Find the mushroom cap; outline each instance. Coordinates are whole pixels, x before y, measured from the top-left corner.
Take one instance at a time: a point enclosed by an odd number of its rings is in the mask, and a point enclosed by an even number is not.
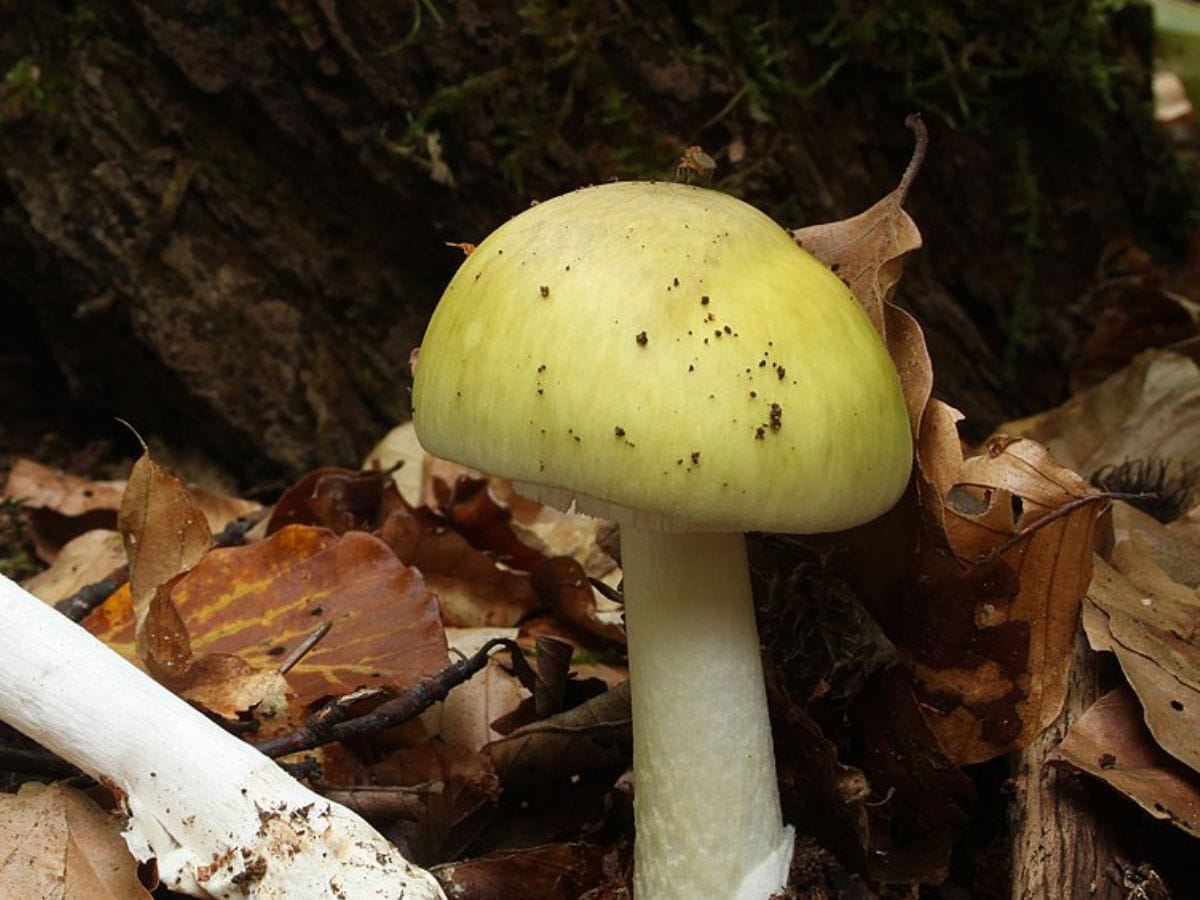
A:
[[[414,380],[414,424],[427,451],[526,484],[540,485],[539,497],[617,519],[632,512],[640,524],[669,529],[811,533],[838,530],[872,519],[890,508],[905,489],[913,460],[910,427],[899,378],[882,340],[845,284],[761,211],[727,194],[683,184],[624,182],[581,189],[531,207],[497,229],[468,256],[447,288],[427,328]]]

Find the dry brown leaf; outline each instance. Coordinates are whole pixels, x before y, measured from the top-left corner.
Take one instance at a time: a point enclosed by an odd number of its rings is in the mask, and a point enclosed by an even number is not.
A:
[[[418,788],[415,807],[410,803],[406,815],[386,829],[386,835],[403,849],[405,857],[421,865],[459,857],[487,822],[500,796],[500,783],[489,759],[482,754],[434,740],[417,746],[396,750],[370,769],[374,785]]]
[[[46,786],[31,783],[23,785],[17,794],[0,794],[0,897],[45,900],[140,900],[151,896],[137,878],[137,863],[122,840],[117,819],[102,810],[81,791],[59,784]]]
[[[402,562],[420,569],[432,589],[438,594],[446,624],[457,627],[510,627],[536,607],[536,598],[526,576],[498,563],[486,551],[491,548],[474,546],[451,518],[426,507],[412,507],[402,499],[385,473],[375,470],[358,472],[342,469],[322,469],[306,474],[284,494],[271,516],[268,532],[288,524],[319,525],[340,534],[351,530],[372,531],[385,541]],[[487,500],[478,511],[470,504],[456,511],[464,516],[463,529],[474,538],[482,536],[501,535],[503,546],[519,555],[540,558],[536,551],[521,544],[507,527],[508,511]],[[444,500],[454,507],[447,488],[439,482]],[[476,478],[472,484],[483,487],[488,482]]]
[[[176,608],[171,598],[171,590],[176,578],[159,586],[150,600],[140,629],[134,634],[139,656],[152,676],[161,683],[177,691],[186,683],[194,660],[190,639],[186,623]],[[134,606],[134,614],[136,622],[137,610]]]
[[[957,475],[951,475],[957,450],[953,411],[932,403],[922,434],[944,429],[945,434],[925,443],[934,447],[925,457],[934,461],[921,475],[925,535],[907,587],[873,600],[871,609],[912,666],[929,720],[951,759],[959,763],[979,762],[1025,745],[1058,715],[1064,696],[1072,642],[1082,597],[1090,577],[1093,535],[1102,504],[1087,501],[1089,487],[1031,440],[994,439],[986,454],[963,462]],[[932,498],[950,483],[943,507],[932,506]]]
[[[1119,643],[1114,648],[1122,669],[1142,704],[1146,724],[1158,745],[1169,754],[1195,771],[1200,773],[1200,744],[1196,741],[1200,732],[1200,691],[1174,677],[1153,659],[1131,651]]]
[[[1110,630],[1117,641],[1135,651],[1151,658],[1177,678],[1200,689],[1200,601],[1195,591],[1177,583],[1159,566],[1142,545],[1135,541],[1121,541],[1113,548],[1112,567],[1122,575],[1132,589],[1104,595],[1089,593],[1112,618]]]
[[[528,573],[547,558],[540,551],[522,542],[512,528],[513,510],[493,493],[491,479],[462,475],[448,486],[439,480],[435,482],[436,513],[472,545],[507,567]]]
[[[100,581],[125,565],[126,557],[121,535],[114,530],[95,529],[82,534],[66,543],[49,568],[24,582],[24,587],[44,602],[51,605],[72,596],[85,587]]]
[[[182,482],[144,453],[134,466],[121,503],[118,526],[123,536],[129,565],[129,580],[139,654],[144,658],[151,652],[145,632],[145,625],[154,599],[160,588],[195,565],[211,545],[212,537],[205,517]],[[186,635],[167,635],[163,629],[172,619],[160,608],[158,639],[166,642],[186,640]],[[164,660],[164,666],[173,667],[179,660]]]
[[[1108,616],[1089,598],[1084,602],[1081,612],[1081,621],[1088,644],[1095,652],[1113,652],[1113,641],[1108,626]],[[1096,576],[1094,571],[1092,585],[1096,584]]]
[[[921,422],[932,393],[933,371],[922,331],[913,316],[889,302],[902,273],[904,256],[922,246],[922,238],[914,222],[903,209],[904,202],[923,161],[927,142],[926,130],[918,115],[905,122],[917,134],[913,156],[896,189],[863,213],[845,220],[792,230],[793,238],[840,277],[863,306],[876,329],[884,339],[900,377],[913,436],[921,434]]]
[[[236,721],[252,710],[258,719],[268,719],[284,715],[288,710],[289,687],[286,677],[273,670],[256,670],[238,657],[227,654],[207,654],[198,658],[188,673],[186,681],[177,691],[184,699],[228,721]]]
[[[30,534],[39,558],[48,563],[52,563],[64,545],[73,538],[93,529],[113,529],[116,524],[116,513],[125,483],[113,481],[93,481],[58,471],[27,459],[18,459],[11,469],[4,490],[4,497],[22,502],[29,512]]]
[[[601,520],[588,516],[560,511],[520,495],[509,482],[444,459],[427,456],[424,463],[424,478],[421,494],[423,502],[435,509],[439,504],[439,495],[445,492],[445,485],[453,485],[461,478],[476,479],[487,478],[489,492],[497,501],[508,506],[512,512],[511,530],[526,544],[546,556],[572,556],[582,563],[590,577],[603,578],[613,585],[619,580],[616,564],[598,545],[597,534],[606,524]]]
[[[585,633],[617,645],[625,645],[625,632],[621,624],[599,614],[598,600],[582,565],[575,558],[564,556],[545,560],[533,569],[530,575],[532,585],[542,605]]]
[[[17,461],[10,473],[3,495],[11,499],[23,500],[30,513],[32,536],[40,557],[47,562],[52,562],[64,544],[74,537],[96,528],[111,529],[116,527],[117,515],[126,485],[125,481],[94,481],[63,473],[32,461],[23,459]],[[192,487],[191,493],[208,521],[210,529],[216,532],[233,520],[260,508],[258,504],[199,487]]]
[[[336,467],[323,467],[307,473],[288,488],[275,504],[265,528],[266,534],[272,534],[288,525],[313,525],[327,528],[339,535],[351,530],[374,531],[394,508],[404,509],[403,501],[393,492],[391,480],[386,474],[373,470],[360,472]]]
[[[935,399],[929,402],[923,416],[915,447],[915,478],[921,515],[930,525],[928,529],[936,540],[945,541],[945,499],[959,479],[963,468],[964,454],[956,425],[964,418],[959,411]]]
[[[1166,820],[1196,837],[1200,837],[1200,775],[1182,765],[1158,747],[1143,723],[1141,708],[1133,692],[1127,687],[1120,687],[1101,698],[1074,724],[1049,761],[1070,765],[1106,782],[1113,788],[1131,799],[1156,818]]]
[[[482,671],[454,689],[443,702],[433,707],[421,717],[430,732],[441,737],[447,743],[477,752],[490,742],[503,736],[491,726],[497,719],[512,712],[528,694],[509,670],[500,655],[493,654]],[[517,639],[517,629],[473,628],[446,628],[448,646],[466,656],[471,656],[488,641],[497,638]]]
[[[421,571],[430,587],[437,594],[445,624],[450,627],[471,628],[481,627],[512,628],[537,606],[537,599],[527,576],[509,570],[498,565],[483,552],[472,547],[463,536],[448,528],[429,529],[411,517],[397,514],[389,518],[380,530],[380,537],[388,544],[399,559]]]
[[[428,456],[417,439],[414,426],[411,421],[394,428],[386,434],[370,452],[364,461],[362,468],[388,471],[392,472],[392,479],[404,500],[412,507],[422,505],[422,495],[425,482],[425,467]]]
[[[885,306],[886,340],[890,356],[899,373],[913,436],[921,434],[922,420],[930,404],[934,379],[932,362],[929,356],[923,333],[918,323],[909,313],[890,303]]]
[[[511,900],[522,897],[544,900],[574,900],[606,890],[605,897],[630,897],[630,888],[624,876],[629,860],[618,850],[584,843],[559,843],[523,849],[497,851],[463,862],[450,863],[432,869],[449,900]]]
[[[897,188],[866,211],[848,219],[797,229],[791,232],[797,243],[815,256],[842,278],[862,304],[879,332],[887,337],[884,309],[902,273],[904,255],[922,246],[921,236],[915,224],[903,209],[908,192],[924,158],[926,141],[923,125],[910,125],[918,135],[914,155]]]
[[[383,542],[363,532],[350,532],[338,538],[326,529],[292,525],[251,546],[213,550],[172,588],[171,599],[188,626],[194,652],[234,654],[258,668],[276,667],[286,654],[325,621],[333,623],[330,632],[286,677],[304,705],[328,695],[340,695],[362,685],[406,688],[441,671],[448,661],[437,603],[418,571],[401,563]],[[132,632],[126,592],[118,592],[86,620],[84,625],[120,652],[131,654]]]
[[[125,486],[124,481],[95,481],[53,469],[29,459],[17,459],[10,471],[4,492],[5,497],[22,501],[29,507],[47,510],[72,518],[99,511],[114,514],[119,507]]]
[[[1102,503],[1077,503],[1090,495],[1088,485],[1075,473],[1059,465],[1043,447],[1029,440],[989,441],[987,456],[973,458],[964,465],[963,482],[991,494],[988,510],[972,516],[957,512],[947,516],[947,535],[959,558],[979,560],[1012,543],[997,558],[996,583],[984,579],[974,612],[974,624],[979,634],[1003,635],[995,654],[975,671],[980,678],[962,695],[967,705],[977,705],[968,723],[953,713],[935,721],[935,729],[956,760],[983,761],[1002,751],[1024,746],[1055,720],[1063,707],[1080,604],[1091,577],[1093,536]],[[955,690],[956,672],[925,670],[926,688]],[[988,514],[998,511],[1006,518],[1004,529],[992,533]],[[1009,597],[1004,589],[1005,571],[1014,579],[1015,590]],[[1015,497],[1023,508],[1015,517]],[[1021,640],[1011,645],[1005,640],[1019,635]],[[1020,531],[1029,535],[1011,543]],[[996,744],[1007,734],[1008,746]]]
[[[1200,505],[1194,505],[1184,515],[1168,524],[1168,528],[1172,534],[1188,541],[1196,546],[1200,546]],[[1179,579],[1185,583],[1191,584],[1191,577],[1181,574]]]
[[[1133,541],[1146,550],[1150,556],[1176,583],[1192,588],[1200,587],[1200,545],[1189,536],[1185,523],[1181,528],[1179,520],[1165,525],[1150,515],[1125,502],[1117,501],[1112,507],[1114,536],[1118,542]]]
[[[619,770],[628,763],[632,738],[628,684],[625,682],[572,709],[522,727],[484,747],[506,787],[518,789],[535,787],[549,779],[582,776],[592,773]]]
[[[1200,772],[1200,750],[1194,737],[1200,732],[1200,641],[1200,605],[1193,591],[1176,584],[1133,542],[1118,543],[1114,562],[1121,566],[1122,571],[1097,559],[1096,572],[1088,591],[1088,601],[1102,612],[1099,645],[1114,652],[1145,713],[1145,721],[1160,748]]]
[[[1189,357],[1167,351],[1146,351],[1127,367],[1098,385],[1072,397],[1068,402],[1048,412],[1002,426],[1003,433],[1026,435],[1047,446],[1058,460],[1087,477],[1105,465],[1118,465],[1126,460],[1154,456],[1200,472],[1200,367]]]

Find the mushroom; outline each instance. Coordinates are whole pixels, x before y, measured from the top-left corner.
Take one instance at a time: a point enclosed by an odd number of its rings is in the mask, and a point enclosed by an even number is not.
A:
[[[666,183],[613,183],[576,191],[534,206],[495,230],[461,265],[430,320],[415,377],[413,422],[426,450],[508,478],[537,499],[614,520],[620,525],[634,732],[636,898],[765,898],[786,884],[793,831],[782,822],[743,531],[810,533],[840,530],[875,518],[893,505],[907,486],[912,460],[911,435],[899,378],[882,341],[847,287],[767,216],[738,199],[700,187]]]
[[[270,759],[231,734],[75,624],[7,578],[0,575],[0,719],[115,790],[127,814],[124,837],[131,852],[142,862],[154,858],[161,883],[180,893],[225,900],[346,897],[403,900],[446,900],[434,875],[406,861],[397,849],[358,815],[304,787]]]

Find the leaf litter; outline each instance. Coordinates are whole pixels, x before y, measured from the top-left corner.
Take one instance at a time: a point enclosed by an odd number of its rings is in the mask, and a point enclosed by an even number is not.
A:
[[[87,627],[172,687],[259,742],[286,739],[314,721],[374,723],[317,753],[314,784],[373,819],[414,858],[434,866],[449,896],[628,897],[631,744],[619,603],[607,598],[621,577],[604,524],[558,512],[519,497],[507,483],[424,455],[408,426],[397,428],[373,451],[366,471],[323,469],[307,474],[282,495],[262,533],[246,547],[210,549],[214,518],[176,478],[143,457],[125,490],[119,526],[128,550],[130,582],[90,616]],[[933,369],[918,324],[892,301],[904,256],[922,243],[902,205],[924,150],[923,128],[915,123],[919,150],[898,189],[859,217],[793,232],[797,240],[843,276],[884,336],[901,376],[915,440],[914,482],[897,508],[876,522],[839,536],[753,538],[783,798],[788,817],[835,851],[840,862],[881,882],[929,882],[944,879],[973,789],[960,767],[1024,748],[1059,714],[1065,695],[1071,644],[1080,616],[1097,647],[1117,653],[1133,688],[1104,697],[1068,734],[1057,759],[1094,775],[1186,830],[1194,829],[1194,757],[1185,737],[1196,732],[1195,585],[1148,549],[1194,544],[1192,515],[1158,531],[1143,523],[1113,528],[1106,501],[1086,480],[1099,469],[1155,452],[1183,469],[1200,459],[1200,442],[1178,411],[1200,386],[1193,361],[1176,353],[1150,352],[1057,410],[1007,427],[974,456],[963,454],[956,411],[933,396]],[[15,467],[7,491],[57,515],[41,541],[50,559],[71,536],[114,521],[113,491],[65,481],[30,466]],[[325,622],[329,631],[284,674],[277,667]],[[812,598],[794,621],[779,613],[800,598]],[[375,714],[399,703],[408,711],[398,720]],[[1098,740],[1121,750],[1095,753]]]

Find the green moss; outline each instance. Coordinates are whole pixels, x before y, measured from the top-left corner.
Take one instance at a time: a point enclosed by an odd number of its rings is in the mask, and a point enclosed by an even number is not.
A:
[[[438,28],[444,28],[445,20],[437,6],[433,0],[410,0],[412,9],[412,21],[411,26],[403,39],[375,52],[376,57],[382,59],[393,56],[414,45],[422,38],[422,31],[426,17],[433,21]]]
[[[443,84],[412,106],[404,123],[386,128],[392,152],[429,164],[427,146],[431,133],[453,140],[462,127],[458,117],[487,116],[495,170],[511,189],[523,195],[532,175],[573,168],[572,151],[582,136],[589,140],[590,163],[597,177],[668,177],[684,143],[793,126],[796,112],[814,95],[825,93],[882,109],[915,108],[954,127],[992,136],[1029,119],[1029,96],[1044,97],[1046,106],[1078,115],[1072,127],[1103,129],[1103,112],[1115,109],[1141,62],[1122,58],[1112,19],[1137,6],[1126,0],[1009,0],[979,5],[959,0],[849,0],[788,8],[727,0],[696,3],[691,17],[681,17],[667,4],[651,0],[637,8],[605,2],[558,3],[553,0],[523,0],[514,8],[521,38],[499,65],[470,67],[455,83]],[[401,38],[391,37],[372,54],[380,59],[414,50],[447,27],[435,0],[410,0],[412,18]],[[679,97],[700,97],[672,106],[670,86],[648,94],[638,72],[630,70],[630,55],[675,68],[696,90],[679,89]],[[775,156],[755,171],[718,171],[718,187],[751,194],[777,181],[784,163]],[[869,99],[857,87],[864,82],[873,85]],[[770,148],[749,147],[757,158]]]
[[[860,66],[884,71],[893,77],[888,83],[905,100],[955,126],[990,132],[1007,113],[1009,86],[1037,79],[1049,91],[1078,96],[1086,107],[1095,99],[1111,110],[1116,104],[1113,84],[1130,71],[1115,51],[1112,16],[1139,5],[1128,0],[1042,0],[1033,3],[1014,0],[985,4],[964,3],[957,0],[906,1],[893,4],[855,2],[841,5],[813,35],[812,47],[830,47],[835,54],[830,67]]]
[[[25,535],[25,525],[23,515],[23,502],[4,497],[0,502],[0,574],[14,580],[22,580],[35,574],[42,568],[32,554]]]
[[[7,121],[22,118],[34,111],[44,109],[46,105],[47,95],[42,83],[42,69],[32,57],[26,56],[21,59],[8,70],[3,80],[3,99],[0,103],[0,121]]]

